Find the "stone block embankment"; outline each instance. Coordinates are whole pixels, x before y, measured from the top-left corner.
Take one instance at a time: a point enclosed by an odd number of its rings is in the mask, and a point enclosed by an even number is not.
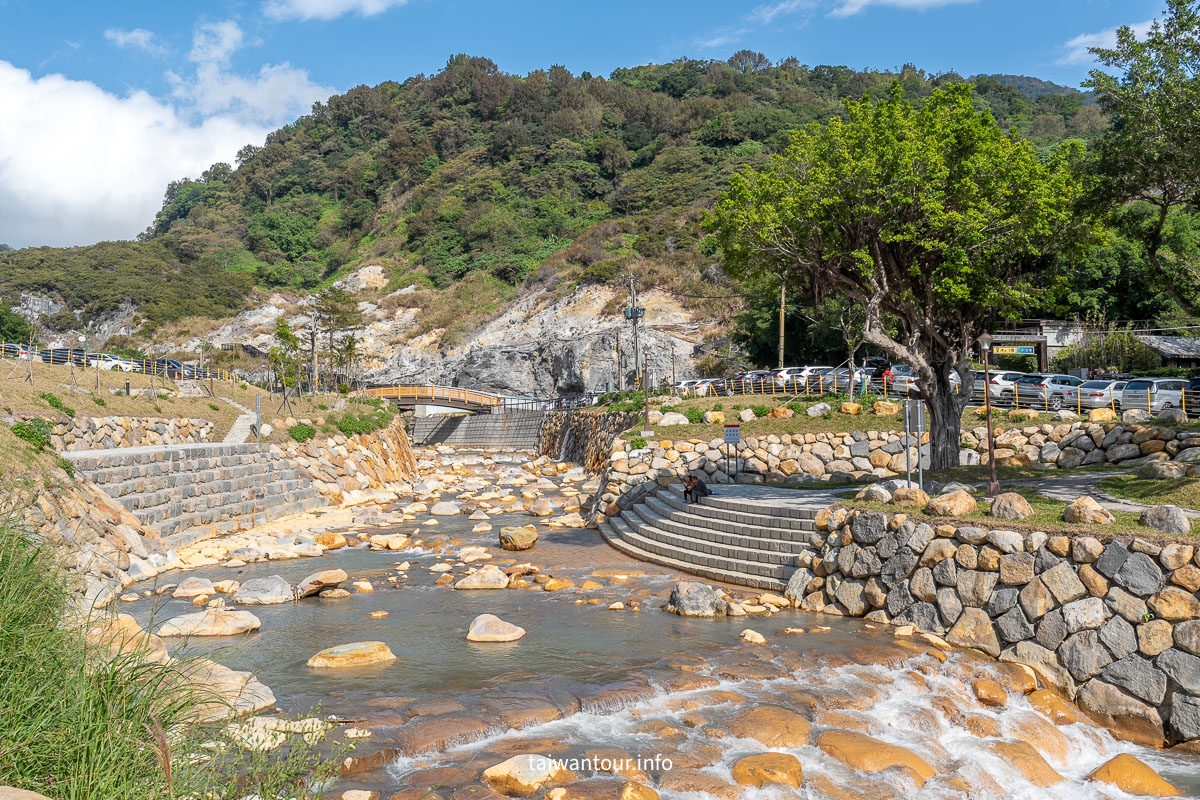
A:
[[[614,440],[624,431],[636,425],[641,416],[631,412],[605,413],[583,410],[546,412],[542,423],[537,444],[538,452],[549,457],[582,465],[587,472],[594,474],[606,469]]]
[[[341,434],[328,438],[315,438],[303,444],[292,442],[282,451],[283,455],[315,491],[331,502],[346,505],[374,501],[385,501],[397,498],[397,488],[410,483],[417,478],[417,463],[401,420],[395,419],[389,426],[375,432],[347,437]]]
[[[58,423],[51,428],[51,445],[58,451],[75,451],[160,445],[191,444],[211,441],[215,424],[205,419],[193,418],[150,418],[111,416],[107,417],[77,417],[66,423]]]
[[[1200,551],[1188,543],[1157,544],[1140,539],[1104,542],[1089,536],[1072,537],[946,524],[935,526],[877,512],[834,508],[819,512],[814,520],[824,539],[812,552],[800,555],[785,593],[799,608],[896,623],[912,623],[921,629],[944,636],[952,644],[975,648],[995,657],[1028,665],[1095,716],[1135,740],[1154,745],[1200,739]]]

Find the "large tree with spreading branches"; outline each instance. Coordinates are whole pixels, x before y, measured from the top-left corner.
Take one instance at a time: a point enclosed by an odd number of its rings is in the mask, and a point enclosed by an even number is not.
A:
[[[856,301],[865,311],[863,339],[897,361],[911,365],[930,416],[933,468],[958,466],[960,418],[974,381],[967,360],[984,321],[1017,316],[1026,306],[1052,258],[1081,244],[1089,227],[1077,215],[1083,185],[1075,165],[1081,155],[1078,147],[1066,146],[1050,161],[1042,162],[1028,143],[1000,129],[990,114],[975,109],[970,85],[959,84],[938,90],[919,108],[907,100],[898,85],[884,99],[847,102],[844,116],[794,132],[790,146],[761,170],[748,169],[735,176],[707,223],[724,252],[727,271],[741,280],[770,273]],[[955,370],[963,390],[957,393],[949,375]]]

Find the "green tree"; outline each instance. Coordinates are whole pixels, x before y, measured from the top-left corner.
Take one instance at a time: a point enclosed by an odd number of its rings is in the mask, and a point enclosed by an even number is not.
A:
[[[783,275],[798,285],[809,281],[857,302],[865,309],[863,340],[896,360],[911,365],[930,414],[933,468],[958,466],[959,420],[974,380],[966,359],[985,320],[1016,315],[1029,304],[1033,283],[1053,255],[1071,249],[1083,239],[1084,228],[1075,214],[1083,186],[1070,161],[1080,150],[1067,146],[1050,163],[1041,162],[1030,145],[1002,131],[989,113],[975,110],[970,86],[961,84],[936,90],[921,108],[913,107],[898,85],[881,101],[847,102],[844,116],[794,133],[790,146],[761,171],[748,169],[734,176],[707,223],[725,254],[725,268],[736,278],[766,274]],[[964,391],[956,394],[950,382],[949,371],[958,371]]]
[[[6,306],[0,306],[0,341],[7,342],[13,342],[28,343],[30,335],[30,327],[27,320]]]
[[[1130,27],[1120,27],[1114,47],[1091,49],[1102,64],[1120,74],[1094,70],[1085,85],[1094,90],[1101,107],[1112,117],[1113,125],[1100,135],[1095,148],[1098,171],[1102,179],[1097,198],[1102,205],[1137,200],[1154,210],[1141,223],[1127,228],[1142,243],[1158,286],[1191,312],[1200,306],[1200,253],[1196,253],[1193,216],[1200,211],[1200,4],[1193,0],[1168,0],[1163,20],[1155,22],[1141,41]]]
[[[280,317],[276,322],[274,337],[275,344],[268,350],[268,362],[282,388],[285,403],[291,408],[288,399],[289,389],[298,392],[302,367],[300,344],[299,338],[284,318]]]
[[[337,351],[336,339],[362,327],[364,320],[356,296],[339,286],[331,286],[316,296],[313,306],[315,331],[325,337],[327,350],[333,358]],[[316,364],[314,355],[313,369],[315,376]]]

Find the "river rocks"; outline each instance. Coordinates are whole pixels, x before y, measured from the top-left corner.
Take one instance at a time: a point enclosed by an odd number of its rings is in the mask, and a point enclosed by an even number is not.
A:
[[[964,608],[961,616],[946,636],[947,641],[960,646],[974,648],[982,651],[993,657],[998,657],[1000,653],[1000,646],[994,629],[986,612],[979,608]]]
[[[1083,496],[1068,505],[1064,512],[1064,521],[1075,524],[1109,525],[1116,521],[1111,513],[1091,497]]]
[[[307,667],[323,669],[355,667],[387,662],[396,658],[385,643],[376,641],[366,641],[335,646],[322,650],[307,660]]]
[[[724,725],[735,737],[755,739],[767,747],[786,748],[797,748],[805,745],[813,726],[801,716],[784,708],[773,706],[759,706],[737,714]]]
[[[448,501],[441,501],[433,505],[429,511],[430,515],[435,516],[456,516],[460,514],[460,508],[456,503]]]
[[[341,569],[322,570],[308,576],[296,586],[296,597],[302,598],[316,595],[325,590],[335,588],[348,579],[347,573]]]
[[[751,629],[744,629],[741,633],[739,638],[744,642],[748,644],[766,644],[766,639],[759,633]]]
[[[1003,707],[1007,705],[1007,692],[998,684],[993,681],[985,679],[975,679],[971,685],[972,691],[981,704],[992,707]]]
[[[453,585],[456,590],[489,590],[504,589],[508,587],[510,579],[497,565],[487,564],[475,572],[463,578]]]
[[[1026,498],[1016,492],[1009,492],[998,495],[992,502],[990,516],[1000,519],[1021,521],[1033,516],[1034,511]]]
[[[547,499],[542,498],[526,505],[526,512],[533,516],[542,517],[554,515],[554,509]]]
[[[958,491],[939,496],[931,500],[926,507],[926,513],[940,517],[959,517],[974,513],[977,509],[977,502],[971,495],[963,491]]]
[[[731,766],[731,776],[738,785],[760,788],[766,785],[776,784],[798,788],[804,780],[801,762],[791,754],[770,752],[741,758]]]
[[[503,527],[499,534],[499,541],[502,549],[509,551],[524,551],[532,548],[538,540],[538,533],[529,527]]]
[[[672,591],[665,609],[670,612],[683,616],[709,617],[727,615],[729,608],[727,601],[711,586],[693,581],[684,581],[676,584]]]
[[[214,636],[231,636],[258,630],[261,624],[259,619],[253,614],[247,611],[226,609],[218,606],[201,612],[171,618],[158,629],[157,635],[161,637]]]
[[[318,544],[327,550],[336,550],[347,546],[347,539],[343,534],[336,532],[326,531],[317,533],[313,538]]]
[[[502,620],[492,614],[483,614],[474,618],[470,625],[467,635],[467,640],[474,642],[511,642],[522,638],[526,633],[525,629]]]
[[[1181,794],[1180,790],[1165,780],[1153,769],[1131,754],[1122,752],[1095,769],[1087,776],[1089,780],[1106,783],[1115,786],[1126,793],[1137,796],[1162,797],[1174,797]]]
[[[990,741],[989,747],[995,755],[1021,773],[1027,781],[1038,787],[1048,787],[1062,782],[1064,778],[1047,763],[1040,753],[1024,741],[1002,741]]]
[[[275,575],[265,578],[255,578],[244,582],[232,598],[234,602],[243,605],[267,605],[287,603],[295,599],[295,594],[292,586],[280,576]]]
[[[544,786],[571,780],[572,774],[556,761],[543,755],[523,754],[514,756],[500,763],[487,768],[482,774],[483,781],[499,793],[514,797],[526,797],[532,795]]]
[[[178,599],[191,599],[200,596],[211,596],[216,593],[213,582],[209,579],[192,576],[185,579],[176,587],[171,596]]]
[[[854,770],[872,772],[895,768],[899,769],[920,788],[937,772],[920,756],[908,749],[879,740],[861,733],[843,730],[827,730],[817,737],[816,744],[823,752]]]
[[[1189,533],[1191,529],[1191,521],[1180,507],[1172,505],[1147,508],[1141,513],[1139,521],[1143,525],[1169,533],[1180,534]]]

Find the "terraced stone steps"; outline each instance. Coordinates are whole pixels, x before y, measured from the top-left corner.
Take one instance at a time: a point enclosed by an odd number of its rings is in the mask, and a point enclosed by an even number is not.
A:
[[[173,546],[179,546],[322,505],[323,501],[309,482],[278,453],[257,444],[202,444],[86,451],[65,453],[79,472],[99,486]]]
[[[796,567],[796,558],[812,547],[817,535],[813,519],[817,511],[835,500],[829,493],[817,492],[771,498],[772,490],[760,491],[764,497],[756,500],[754,487],[717,487],[715,493],[696,504],[685,504],[680,486],[671,485],[637,503],[601,525],[601,531],[609,543],[629,556],[716,580],[749,587],[782,590]]]

